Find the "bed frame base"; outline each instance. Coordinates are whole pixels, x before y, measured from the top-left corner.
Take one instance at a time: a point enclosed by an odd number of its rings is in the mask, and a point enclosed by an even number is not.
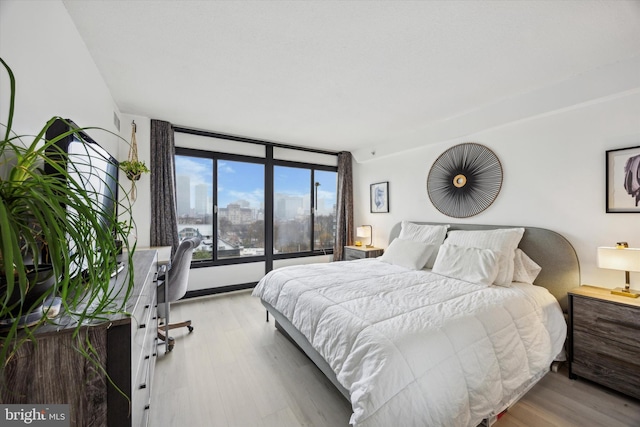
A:
[[[296,329],[284,316],[272,306],[265,301],[260,300],[267,310],[267,317],[270,312],[275,321],[276,328],[308,357],[323,373],[348,401],[351,402],[349,391],[338,381],[335,373],[329,365],[324,359],[312,346],[303,334]]]

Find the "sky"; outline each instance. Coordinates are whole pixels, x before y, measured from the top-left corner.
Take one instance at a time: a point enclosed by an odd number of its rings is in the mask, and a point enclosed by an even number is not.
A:
[[[260,208],[264,202],[264,165],[255,163],[241,162],[225,160],[218,160],[218,205],[222,207],[239,200],[244,200],[249,202],[252,208]],[[196,185],[203,184],[207,186],[209,198],[213,195],[213,159],[177,155],[176,160],[176,175],[189,175],[192,191],[191,202],[193,207],[194,200],[193,191]],[[310,185],[310,171],[306,169],[276,166],[274,173],[274,184],[276,193],[281,193],[293,196],[308,197]],[[318,198],[325,197],[325,206],[332,206],[336,201],[335,195],[336,189],[335,173],[322,171],[316,171],[315,181],[320,183],[318,190]]]

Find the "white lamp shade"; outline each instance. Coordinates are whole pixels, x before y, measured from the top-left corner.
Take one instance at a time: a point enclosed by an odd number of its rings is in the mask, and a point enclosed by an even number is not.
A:
[[[357,227],[356,232],[357,237],[360,238],[370,238],[371,236],[371,230],[369,227],[365,227],[364,226],[360,227]]]
[[[597,247],[598,268],[628,271],[640,271],[640,249],[634,248],[628,248],[620,249],[613,247]]]

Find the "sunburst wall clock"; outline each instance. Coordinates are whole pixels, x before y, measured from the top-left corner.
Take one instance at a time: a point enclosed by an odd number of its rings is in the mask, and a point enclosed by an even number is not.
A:
[[[452,147],[441,154],[432,165],[427,180],[427,192],[432,203],[439,211],[448,216],[458,218],[464,218],[476,215],[488,208],[496,198],[501,188],[502,180],[502,167],[498,158],[491,150],[481,144],[473,143],[464,143]]]

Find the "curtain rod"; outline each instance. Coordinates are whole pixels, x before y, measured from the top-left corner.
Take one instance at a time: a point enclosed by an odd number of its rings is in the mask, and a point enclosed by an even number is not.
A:
[[[174,132],[184,133],[194,135],[218,138],[242,142],[274,147],[292,149],[320,154],[331,155],[337,156],[339,153],[337,152],[297,146],[273,142],[250,138],[207,131],[199,130],[178,126],[173,126]]]

